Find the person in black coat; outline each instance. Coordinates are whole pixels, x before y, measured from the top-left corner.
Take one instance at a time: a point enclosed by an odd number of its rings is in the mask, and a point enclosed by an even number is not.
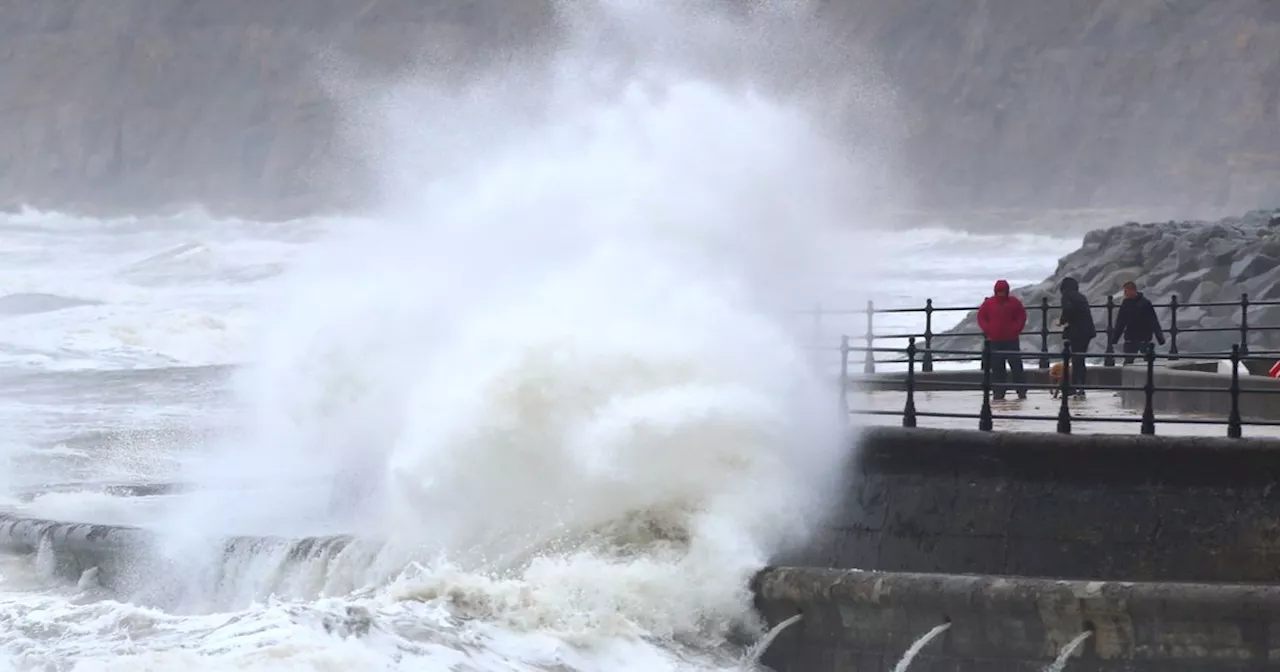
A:
[[[1086,383],[1086,356],[1090,341],[1096,336],[1097,332],[1088,300],[1079,290],[1078,281],[1072,277],[1066,277],[1060,282],[1061,308],[1059,323],[1063,328],[1063,339],[1070,343],[1071,355],[1069,382],[1076,398],[1085,398],[1084,387]]]
[[[1152,303],[1137,288],[1136,283],[1130,281],[1123,284],[1124,298],[1119,307],[1112,332],[1109,336],[1109,343],[1114,345],[1123,338],[1124,364],[1133,364],[1136,354],[1144,352],[1153,339],[1162,346],[1165,344],[1164,332]]]

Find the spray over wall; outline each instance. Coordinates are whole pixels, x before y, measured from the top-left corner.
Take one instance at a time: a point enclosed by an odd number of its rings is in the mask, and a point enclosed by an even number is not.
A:
[[[713,644],[750,619],[748,578],[780,550],[803,540],[823,510],[849,451],[832,371],[818,369],[784,309],[811,304],[836,273],[855,273],[860,252],[829,247],[878,197],[863,187],[878,172],[862,157],[850,155],[815,114],[818,87],[780,88],[779,71],[754,74],[723,54],[752,53],[759,62],[805,35],[800,14],[732,17],[682,3],[612,2],[563,7],[569,40],[546,66],[496,70],[460,90],[415,82],[381,83],[349,111],[350,128],[385,167],[381,212],[340,227],[286,275],[264,307],[260,346],[240,381],[246,420],[243,436],[191,470],[202,490],[173,522],[173,548],[248,528],[292,536],[344,528],[365,544],[314,581],[254,587],[279,594],[366,589],[397,599],[446,600],[469,616],[577,637],[624,634]],[[241,604],[261,594],[239,594],[217,600]]]

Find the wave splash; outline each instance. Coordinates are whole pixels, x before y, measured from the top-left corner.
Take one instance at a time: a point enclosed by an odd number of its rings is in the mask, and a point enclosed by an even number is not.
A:
[[[436,611],[441,632],[488,631],[487,651],[520,649],[519,660],[550,662],[527,637],[551,637],[560,663],[575,669],[681,669],[675,659],[742,652],[741,631],[760,632],[750,606],[749,579],[773,554],[806,538],[849,453],[834,381],[817,369],[777,307],[806,304],[831,271],[824,235],[846,225],[859,206],[858,170],[802,107],[741,83],[723,85],[666,64],[642,66],[600,88],[596,41],[588,53],[569,47],[537,86],[497,76],[456,94],[416,86],[396,87],[366,106],[366,126],[397,142],[379,145],[395,195],[378,221],[335,234],[283,278],[270,302],[257,363],[240,380],[248,432],[190,472],[200,489],[167,523],[168,553],[187,558],[221,535],[252,529],[299,537],[335,525],[356,532],[359,540],[321,566],[273,559],[262,580],[182,594],[187,612],[246,609],[267,597],[310,610],[323,593],[391,624],[410,604]],[[417,172],[433,156],[448,157],[447,169]],[[513,111],[494,140],[494,124],[516,98]]]

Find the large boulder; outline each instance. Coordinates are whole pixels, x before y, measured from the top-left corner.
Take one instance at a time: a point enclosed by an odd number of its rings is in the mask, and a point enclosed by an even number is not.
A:
[[[1242,294],[1247,294],[1251,303],[1248,313],[1250,327],[1280,326],[1280,306],[1257,305],[1253,302],[1280,301],[1280,210],[1259,210],[1214,222],[1192,221],[1153,223],[1128,223],[1087,233],[1080,248],[1061,259],[1052,275],[1038,284],[1013,289],[1029,308],[1028,334],[1023,337],[1023,350],[1040,351],[1041,306],[1046,298],[1050,305],[1050,325],[1058,317],[1058,287],[1063,277],[1075,277],[1095,308],[1094,316],[1100,335],[1092,344],[1091,352],[1100,352],[1106,347],[1103,335],[1108,324],[1106,301],[1110,296],[1117,308],[1122,297],[1122,284],[1132,279],[1157,307],[1157,312],[1166,331],[1174,323],[1169,303],[1177,297],[1178,350],[1183,353],[1224,353],[1241,340],[1239,330]],[[938,349],[980,349],[982,337],[959,334],[978,331],[975,313],[970,313],[954,328],[933,342]],[[1280,330],[1249,330],[1248,345],[1252,351],[1280,350]],[[1062,347],[1059,334],[1052,335],[1049,347],[1056,352]],[[1210,328],[1229,329],[1224,331],[1185,331]],[[1229,302],[1233,305],[1202,305]]]

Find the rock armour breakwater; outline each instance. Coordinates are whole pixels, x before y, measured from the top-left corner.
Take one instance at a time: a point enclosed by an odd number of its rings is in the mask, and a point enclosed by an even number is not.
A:
[[[1174,221],[1159,223],[1128,223],[1087,233],[1080,248],[1060,259],[1054,273],[1040,283],[1012,290],[1029,306],[1039,306],[1044,297],[1057,306],[1059,282],[1067,276],[1076,278],[1091,303],[1102,306],[1110,295],[1119,304],[1123,283],[1132,279],[1153,303],[1166,304],[1176,295],[1180,303],[1239,302],[1244,292],[1254,301],[1280,300],[1280,210],[1261,210],[1215,221]],[[1237,305],[1216,307],[1179,307],[1177,323],[1180,329],[1235,327],[1240,324],[1241,308]],[[1178,339],[1180,352],[1225,352],[1240,340],[1238,331],[1180,332]],[[1249,309],[1249,323],[1254,326],[1280,326],[1280,306],[1254,306]],[[1255,330],[1249,333],[1249,346],[1255,350],[1280,350],[1280,331]],[[981,338],[956,336],[935,339],[938,349],[980,349]],[[1040,311],[1030,311],[1023,349],[1039,352]],[[1096,307],[1093,315],[1100,334],[1091,344],[1091,352],[1101,353],[1105,345],[1106,310]],[[951,332],[977,332],[976,314],[970,313]],[[1171,311],[1165,307],[1156,310],[1166,330],[1171,324]],[[1061,348],[1061,340],[1051,338],[1051,348]]]

